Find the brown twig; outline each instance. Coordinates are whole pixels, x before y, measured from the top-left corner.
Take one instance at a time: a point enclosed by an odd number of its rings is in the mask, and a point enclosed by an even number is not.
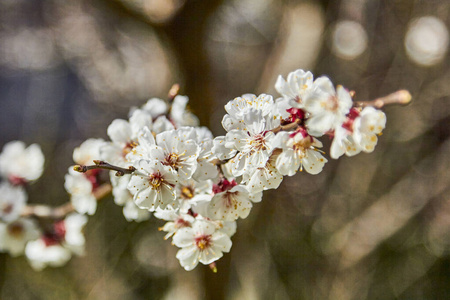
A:
[[[396,104],[405,105],[411,102],[412,98],[411,94],[406,90],[400,90],[398,91],[390,94],[386,96],[369,101],[355,101],[354,104],[355,107],[367,107],[369,106],[374,107],[379,109],[385,106],[386,105]]]
[[[25,206],[21,214],[22,217],[26,217],[33,216],[41,218],[45,218],[60,219],[70,213],[74,211],[73,205],[69,202],[65,204],[57,207],[52,207],[44,205],[29,205]]]
[[[83,166],[85,165],[75,165],[73,169],[78,172],[84,173],[90,170],[97,169],[104,169],[114,171],[116,171],[116,176],[122,176],[126,174],[130,174],[134,172],[136,169],[132,166],[131,166],[127,169],[112,165],[106,162],[98,160],[94,160],[95,165]]]

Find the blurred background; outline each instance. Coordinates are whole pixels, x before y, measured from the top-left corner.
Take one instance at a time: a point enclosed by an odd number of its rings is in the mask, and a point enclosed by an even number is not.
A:
[[[220,124],[226,102],[244,93],[276,93],[273,87],[277,76],[301,68],[311,70],[316,76],[325,75],[356,92],[355,100],[368,100],[407,88],[413,96],[413,103],[406,107],[386,107],[387,126],[374,153],[329,162],[320,175],[299,174],[285,179],[278,190],[265,192],[262,203],[256,205],[248,218],[239,221],[231,252],[219,261],[217,275],[206,266],[199,266],[192,272],[184,272],[175,256],[177,249],[156,229],[164,223],[154,219],[140,224],[127,222],[111,198],[105,199],[87,225],[87,253],[85,257],[72,259],[66,267],[34,272],[24,259],[0,254],[0,299],[387,299],[450,299],[450,65],[449,54],[450,2],[439,0],[332,0],[311,1],[265,0],[120,0],[71,1],[45,0],[0,0],[0,147],[10,140],[24,140],[27,144],[40,143],[46,157],[46,170],[42,178],[29,188],[30,202],[58,205],[70,200],[64,189],[64,174],[72,163],[72,150],[88,137],[106,138],[106,128],[114,118],[126,118],[130,106],[142,105],[150,97],[164,97],[174,82],[181,83],[181,93],[190,96],[190,109],[217,135],[225,134]]]

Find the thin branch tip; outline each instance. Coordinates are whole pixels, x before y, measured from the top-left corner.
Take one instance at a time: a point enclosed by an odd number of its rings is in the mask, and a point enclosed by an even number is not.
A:
[[[379,109],[387,105],[397,104],[401,105],[405,105],[409,104],[412,100],[412,96],[408,90],[400,90],[386,96],[369,101],[356,101],[353,106],[360,107],[374,107]]]
[[[75,165],[73,168],[73,170],[81,173],[85,173],[87,170],[88,169],[84,166],[80,165]]]
[[[412,100],[412,96],[408,90],[401,90],[397,92],[398,94],[399,99],[399,103],[403,105],[409,104]]]
[[[180,90],[180,85],[178,83],[174,83],[176,84],[173,84],[168,93],[168,97],[170,101],[174,99],[178,94]]]
[[[123,176],[126,174],[131,174],[136,171],[136,168],[132,166],[128,167],[129,168],[124,168],[112,165],[104,161],[98,160],[93,160],[94,164],[95,165],[87,165],[89,166],[81,165],[77,165],[73,167],[74,170],[79,172],[84,173],[90,170],[97,169],[103,169],[112,171],[116,171],[116,176]]]

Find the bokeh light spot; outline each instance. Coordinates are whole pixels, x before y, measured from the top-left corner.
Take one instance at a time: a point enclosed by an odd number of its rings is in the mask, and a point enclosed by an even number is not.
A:
[[[365,30],[362,25],[357,22],[348,20],[340,21],[335,25],[332,36],[332,50],[335,55],[343,59],[350,60],[354,59],[361,55],[366,49],[368,40],[367,34]]]
[[[438,18],[431,16],[425,16],[411,21],[405,38],[405,46],[407,54],[411,60],[420,65],[425,66],[431,66],[440,62],[444,57],[448,48],[449,36],[448,30],[443,22]]]

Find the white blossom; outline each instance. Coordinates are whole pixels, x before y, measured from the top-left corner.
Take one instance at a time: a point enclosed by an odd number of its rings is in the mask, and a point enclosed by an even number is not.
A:
[[[25,191],[22,187],[18,186],[13,186],[6,182],[2,182],[0,185],[0,220],[7,222],[11,222],[17,219],[20,215],[26,203],[27,199],[27,195]]]
[[[383,112],[372,107],[366,107],[360,113],[357,109],[352,109],[343,125],[335,129],[332,145],[330,149],[330,156],[335,159],[339,158],[344,153],[348,156],[356,155],[362,151],[368,153],[373,151],[378,141],[377,136],[384,129],[386,122],[386,117]]]
[[[361,149],[358,143],[355,142],[352,132],[341,126],[334,130],[334,135],[332,144],[330,148],[330,154],[331,158],[336,159],[345,154],[348,156],[353,156],[361,152]]]
[[[84,252],[85,239],[82,231],[87,221],[87,216],[72,213],[63,220],[55,222],[52,231],[44,233],[42,237],[34,241],[28,242],[25,249],[25,254],[31,265],[36,270],[41,270],[48,266],[57,267],[65,265],[70,259],[73,254],[78,255],[82,255]]]
[[[81,214],[87,214],[92,215],[96,212],[97,204],[97,200],[93,193],[93,182],[88,179],[88,174],[84,173],[80,173],[73,170],[73,166],[68,169],[68,174],[65,175],[65,181],[64,186],[66,190],[71,196],[71,202],[76,211]]]
[[[224,233],[231,238],[236,232],[237,228],[237,222],[235,221],[215,221],[217,225],[219,231],[223,232]]]
[[[45,158],[39,145],[33,144],[26,148],[24,142],[20,141],[13,141],[6,144],[0,154],[0,175],[4,178],[10,180],[13,184],[17,184],[38,179],[42,175]]]
[[[192,176],[195,180],[199,181],[203,181],[209,179],[215,179],[218,175],[218,168],[212,161],[217,158],[213,155],[212,149],[214,144],[213,140],[213,136],[211,132],[205,127],[195,127],[195,137],[194,139],[200,148],[199,154],[197,158],[197,168]]]
[[[151,214],[148,210],[139,208],[134,202],[132,199],[128,201],[124,205],[123,209],[123,213],[126,220],[130,222],[133,221],[140,222],[148,220],[151,216]]]
[[[167,120],[166,116],[161,116],[154,120],[152,128],[152,132],[156,134],[166,131],[170,130],[174,130],[175,128],[174,124],[168,119]]]
[[[220,136],[215,138],[214,137],[212,151],[213,155],[219,159],[220,160],[225,160],[229,159],[233,157],[238,153],[237,149],[227,148],[225,145],[226,137],[224,136]]]
[[[164,115],[168,112],[169,108],[167,104],[164,100],[157,98],[150,98],[142,107],[142,109],[151,115],[152,119],[155,119],[163,115]]]
[[[197,117],[189,111],[187,109],[187,104],[189,100],[187,96],[177,95],[174,99],[171,108],[170,113],[170,117],[171,121],[175,123],[177,128],[184,126],[199,126],[199,121]]]
[[[63,245],[77,255],[84,255],[85,238],[83,233],[83,229],[86,224],[88,220],[86,216],[75,213],[70,213],[64,220],[65,233],[64,238]]]
[[[245,130],[232,130],[227,133],[225,140],[225,147],[239,151],[237,155],[229,161],[233,176],[237,177],[242,175],[245,173],[251,173],[257,168],[264,167],[272,152],[274,150],[273,141],[275,134],[270,131],[279,125],[279,119],[274,119],[269,115],[264,117],[259,110],[250,109],[244,117]]]
[[[64,186],[66,190],[71,196],[71,202],[77,212],[81,214],[87,214],[92,215],[95,213],[97,206],[97,200],[94,194],[95,189],[99,186],[100,182],[99,177],[103,171],[99,169],[90,170],[84,173],[80,173],[73,170],[73,167],[69,167],[68,174],[65,175],[65,182]],[[73,151],[73,159],[75,163],[82,165],[89,165],[94,164],[94,160],[98,160],[101,154],[101,150],[105,144],[104,139],[88,139]]]
[[[361,111],[359,119],[358,117],[353,124],[354,130],[353,136],[356,143],[358,143],[363,151],[369,153],[373,151],[378,141],[377,137],[382,131],[385,127],[386,121],[386,116],[383,112],[372,107],[366,107]]]
[[[161,230],[167,232],[164,239],[168,239],[174,235],[179,229],[187,227],[191,227],[195,220],[194,217],[186,213],[181,213],[174,210],[157,210],[154,215],[158,218],[168,221],[163,227],[159,228]]]
[[[314,90],[306,100],[304,109],[309,113],[308,119],[306,122],[308,133],[314,136],[321,136],[327,132],[339,127],[345,121],[345,117],[349,111],[352,105],[352,100],[348,91],[343,86],[338,86],[336,90],[330,80],[326,77],[320,77],[314,81]]]
[[[305,130],[299,130],[293,133],[285,132],[281,132],[277,134],[277,145],[283,150],[276,159],[276,167],[282,175],[293,176],[300,169],[312,174],[317,174],[321,172],[327,160],[318,149],[322,147],[322,143],[315,138],[307,134]]]
[[[163,209],[170,205],[174,207],[177,206],[176,197],[175,184],[178,182],[177,177],[173,170],[169,167],[164,165],[159,161],[139,160],[134,165],[137,170],[137,172],[131,176],[131,179],[128,185],[128,188],[134,196],[134,201],[138,207],[148,209],[152,211],[159,207]]]
[[[126,161],[134,163],[139,160],[144,159],[150,160],[152,158],[150,154],[152,150],[156,147],[156,143],[155,138],[152,131],[148,127],[144,127],[138,134],[137,141],[133,147],[126,156]]]
[[[112,192],[115,204],[123,206],[124,205],[129,201],[133,199],[133,196],[128,189],[128,184],[131,178],[131,175],[127,174],[126,174],[122,176],[115,176],[116,172],[111,170],[110,175],[110,180],[112,187]]]
[[[41,271],[47,266],[55,267],[59,267],[65,265],[70,259],[72,255],[70,251],[61,245],[59,244],[47,245],[43,238],[28,242],[25,249],[25,254],[31,266],[37,271]]]
[[[161,133],[156,136],[156,142],[158,146],[151,153],[151,157],[154,159],[160,160],[163,164],[169,166],[176,171],[180,178],[180,180],[183,180],[191,178],[197,167],[197,159],[201,150],[195,141],[196,132],[193,128],[184,127],[179,129]]]
[[[0,223],[0,252],[8,252],[12,256],[18,256],[24,253],[25,246],[28,241],[36,239],[39,237],[40,233],[36,223],[33,219],[25,218],[20,218],[10,223]]]
[[[287,110],[293,107],[292,106],[290,103],[291,101],[288,99],[282,98],[277,98],[274,104],[274,115],[282,119],[288,119],[290,116],[290,114]]]
[[[222,125],[226,131],[230,131],[234,129],[241,130],[246,130],[244,116],[248,114],[251,109],[260,111],[260,114],[264,117],[272,113],[273,112],[274,104],[273,97],[269,95],[263,94],[257,96],[253,94],[245,94],[241,97],[238,97],[230,101],[225,105],[225,110],[229,113],[225,115],[222,121]]]
[[[295,71],[290,73],[289,73],[286,81],[280,74],[277,80],[275,86],[276,90],[282,95],[284,99],[289,101],[290,106],[298,108],[303,108],[305,100],[309,97],[313,90],[313,73],[299,69]]]
[[[248,190],[242,185],[238,185],[234,180],[230,182],[227,180],[223,180],[220,184],[214,187],[215,193],[208,206],[208,211],[207,216],[212,219],[217,220],[230,221],[234,221],[240,218],[246,218],[249,214],[252,207],[252,203],[250,199]]]
[[[384,113],[371,107],[353,108],[351,93],[341,86],[335,87],[327,77],[314,78],[311,72],[299,69],[288,74],[285,80],[280,74],[274,87],[282,96],[275,101],[271,95],[245,94],[226,103],[222,124],[227,134],[215,138],[206,127],[199,127],[199,119],[188,110],[188,97],[176,95],[171,102],[152,97],[141,108],[131,108],[128,120],[116,119],[108,126],[107,133],[111,141],[107,142],[101,139],[88,139],[73,151],[74,162],[81,165],[92,165],[96,159],[109,163],[89,167],[87,172],[79,173],[70,168],[65,178],[65,188],[70,195],[72,206],[77,213],[68,214],[64,220],[47,218],[40,228],[34,218],[23,218],[23,211],[28,197],[22,185],[39,177],[42,173],[44,158],[39,146],[35,144],[26,148],[24,143],[19,141],[8,143],[0,155],[0,175],[5,182],[0,184],[0,252],[8,252],[14,256],[24,253],[34,269],[41,270],[48,266],[61,266],[67,263],[73,255],[83,255],[86,241],[82,231],[87,222],[86,214],[93,215],[97,207],[96,190],[102,183],[107,171],[100,169],[117,170],[109,172],[114,202],[122,207],[126,220],[139,222],[149,219],[153,212],[155,217],[167,221],[160,230],[166,232],[164,239],[173,238],[173,244],[180,248],[176,255],[182,267],[188,271],[194,269],[199,263],[210,264],[222,257],[224,252],[229,252],[232,246],[231,237],[235,234],[237,226],[236,219],[248,217],[254,203],[262,201],[263,190],[279,188],[284,175],[291,176],[303,170],[311,174],[319,174],[327,161],[320,149],[323,144],[316,138],[325,135],[333,136],[330,153],[333,159],[345,154],[351,156],[363,151],[372,152],[377,143],[377,137],[385,127],[386,119]],[[121,168],[128,168],[122,173]]]
[[[180,180],[190,179],[194,173],[197,167],[197,159],[201,149],[194,140],[196,136],[195,128],[183,127],[179,129],[167,131],[157,134],[155,139],[149,130],[144,129],[138,139],[139,145],[130,153],[126,157],[131,161],[136,161],[140,159],[156,160],[169,167],[180,177]]]
[[[243,178],[243,182],[246,182],[246,188],[252,193],[258,193],[264,191],[262,190],[274,189],[278,188],[282,181],[283,177],[275,166],[276,156],[275,158],[273,154],[266,163],[264,167],[260,167],[256,169],[253,173],[247,174],[249,173],[244,174]]]
[[[219,259],[223,256],[223,252],[227,252],[231,249],[232,243],[229,236],[222,231],[218,230],[213,222],[205,220],[196,220],[192,226],[190,227],[181,228],[173,237],[173,243],[178,247],[183,248],[178,251],[176,256],[182,266],[188,271],[192,270],[197,266],[199,262],[206,265],[211,263]]]
[[[100,148],[104,145],[105,141],[102,139],[96,139],[92,138],[85,141],[78,147],[74,149],[73,156],[73,161],[78,164],[83,165],[90,165],[94,163],[93,160],[98,160],[100,157]]]
[[[108,127],[107,132],[112,142],[105,143],[101,149],[101,155],[102,159],[109,162],[117,165],[123,167],[131,165],[126,158],[126,155],[134,149],[138,144],[138,136],[143,128],[152,128],[152,118],[150,114],[144,110],[136,109],[132,114],[129,120],[115,119]]]
[[[253,94],[245,94],[241,97],[238,97],[230,101],[225,105],[225,109],[230,116],[236,119],[243,119],[243,116],[247,113],[250,108],[261,110],[263,116],[267,115],[272,112],[273,106],[273,97],[269,95],[265,94],[260,94],[262,95],[257,96]]]
[[[192,207],[204,202],[209,202],[213,196],[213,184],[211,180],[207,180],[199,182],[192,179],[178,183],[176,187],[178,200],[180,201],[179,207],[182,212],[186,212]]]

